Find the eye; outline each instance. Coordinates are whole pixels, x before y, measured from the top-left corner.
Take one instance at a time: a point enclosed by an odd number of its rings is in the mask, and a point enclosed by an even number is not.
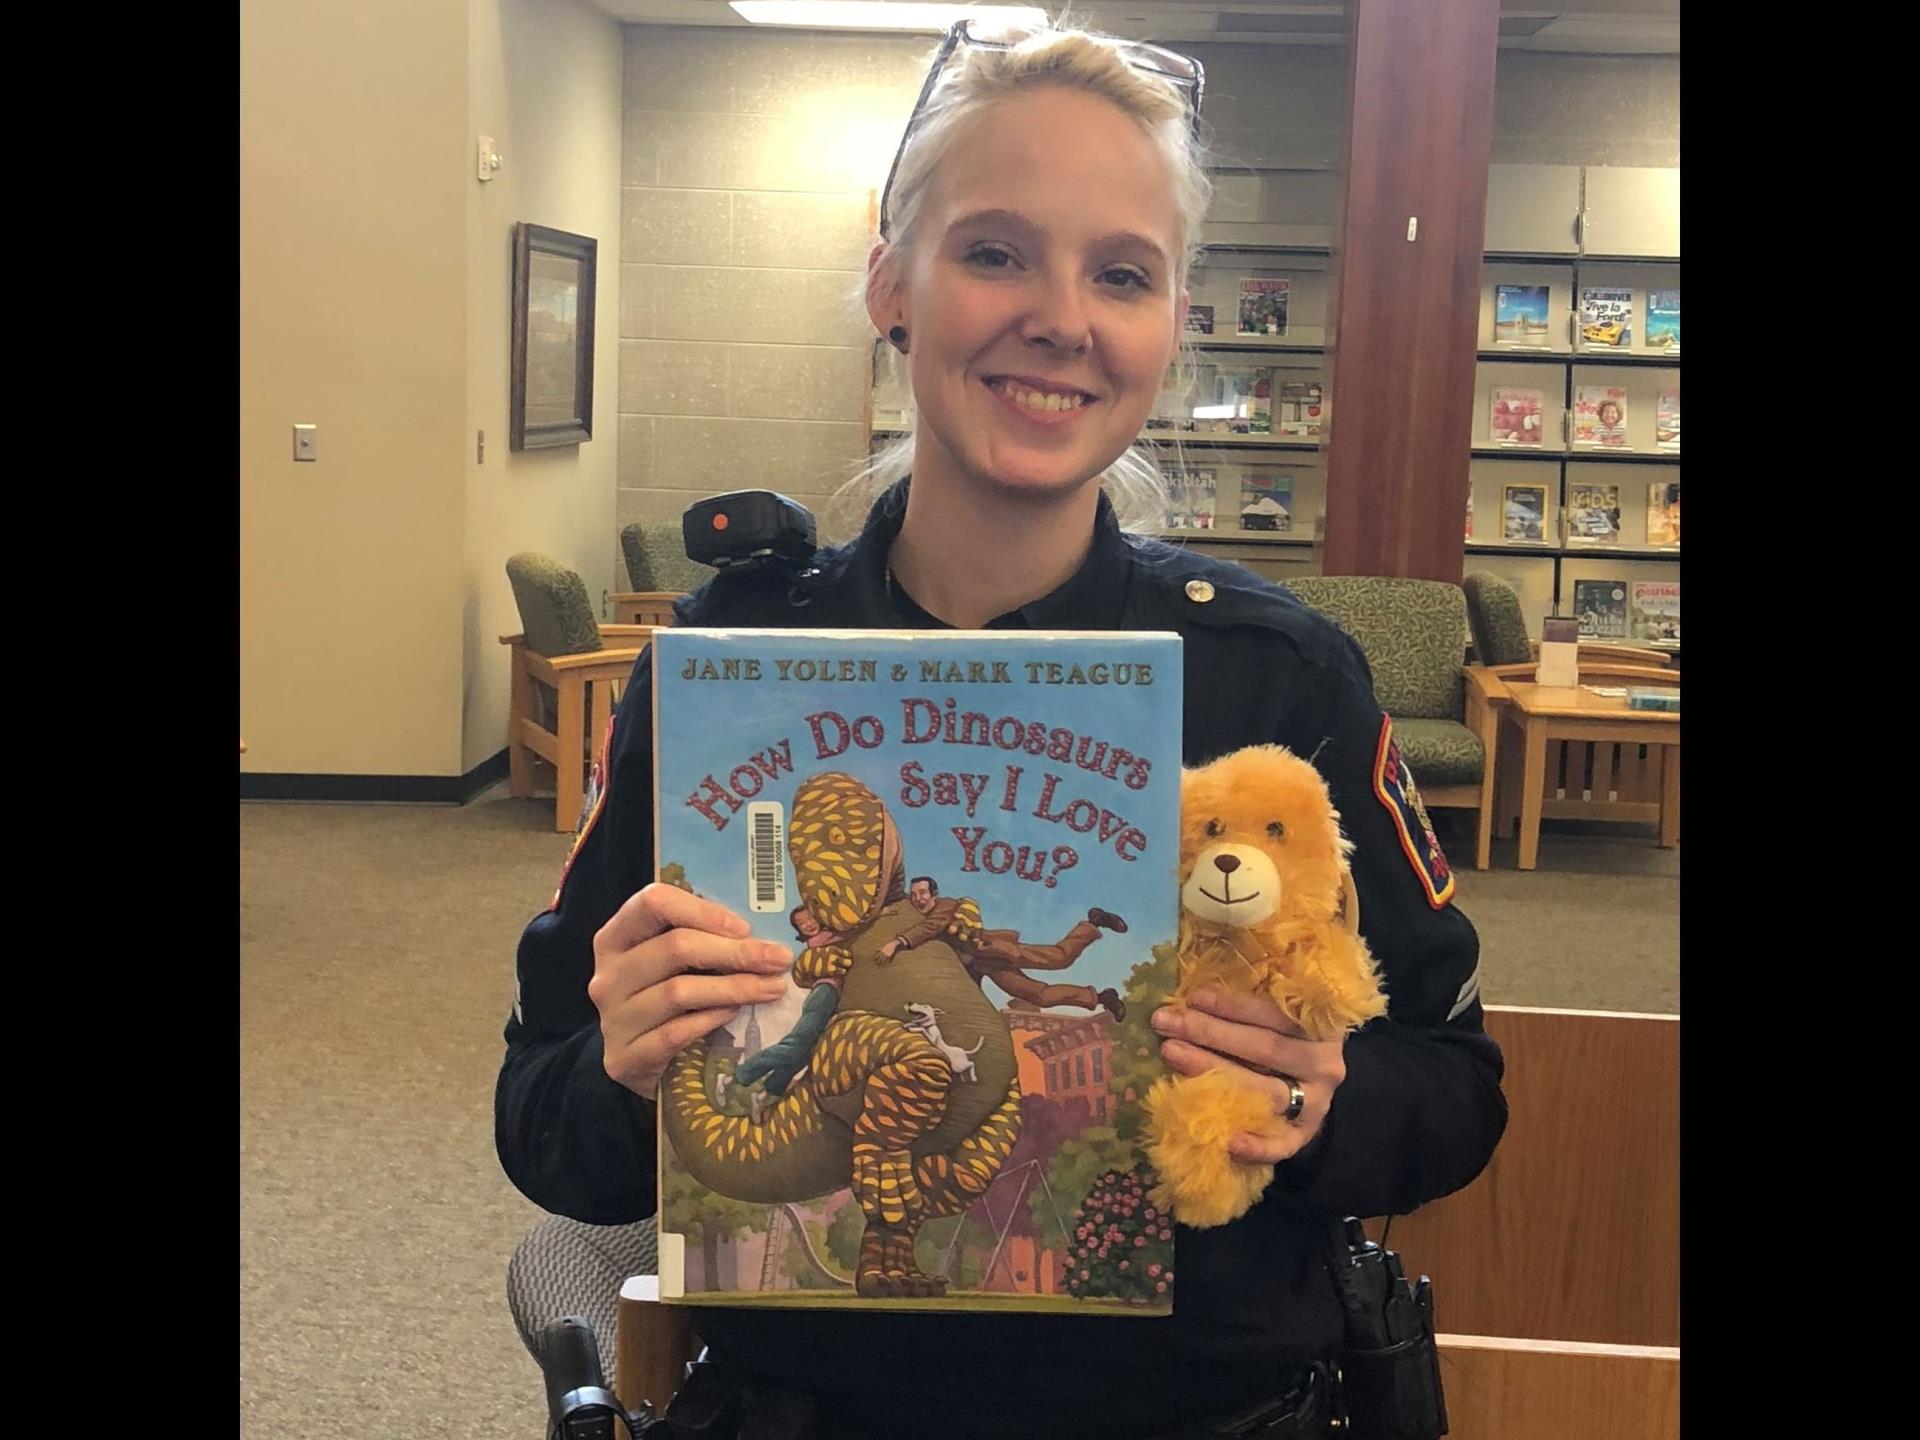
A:
[[[1143,272],[1131,266],[1113,266],[1102,271],[1099,278],[1104,282],[1112,284],[1119,288],[1136,288],[1142,290],[1148,290],[1152,288],[1151,278]]]
[[[1011,251],[997,244],[981,243],[969,247],[964,256],[965,263],[989,269],[1002,269],[1014,263],[1015,257]]]
[[[1267,834],[1276,839],[1284,838],[1285,828],[1281,822],[1276,821],[1268,823]]]
[[[1224,833],[1224,826],[1217,820],[1210,819],[1206,824],[1204,832],[1208,838],[1217,837]]]

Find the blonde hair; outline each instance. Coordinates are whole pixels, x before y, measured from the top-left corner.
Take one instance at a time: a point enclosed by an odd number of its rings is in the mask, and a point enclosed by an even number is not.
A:
[[[1160,149],[1173,176],[1178,227],[1173,289],[1182,288],[1198,250],[1197,239],[1212,193],[1204,145],[1195,134],[1185,94],[1175,84],[1128,64],[1113,37],[1064,25],[1033,31],[1006,51],[960,45],[933,90],[902,153],[888,205],[892,236],[877,263],[875,279],[881,283],[902,279],[913,250],[922,201],[951,146],[982,113],[1006,99],[1047,87],[1072,89],[1107,100],[1136,122]],[[1168,501],[1168,481],[1148,443],[1135,442],[1098,477],[1125,529],[1162,528]],[[876,497],[910,472],[916,443],[911,419],[906,435],[884,446],[836,493],[836,502],[847,507],[855,523]],[[1188,379],[1191,353],[1183,335],[1176,370],[1183,384]],[[889,347],[884,354],[889,367],[899,364],[899,353]],[[866,282],[860,290],[863,313]]]

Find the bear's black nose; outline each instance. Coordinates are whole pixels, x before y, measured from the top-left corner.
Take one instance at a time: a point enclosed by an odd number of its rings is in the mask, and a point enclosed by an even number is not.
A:
[[[1230,854],[1223,854],[1215,857],[1215,867],[1225,874],[1230,874],[1238,868],[1241,862],[1234,856]]]

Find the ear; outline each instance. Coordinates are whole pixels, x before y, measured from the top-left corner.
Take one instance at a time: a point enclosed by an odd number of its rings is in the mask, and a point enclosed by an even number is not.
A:
[[[892,248],[888,241],[879,241],[872,247],[868,259],[865,297],[868,314],[877,332],[884,337],[894,325],[911,323],[903,308],[903,299],[896,265],[886,262]]]

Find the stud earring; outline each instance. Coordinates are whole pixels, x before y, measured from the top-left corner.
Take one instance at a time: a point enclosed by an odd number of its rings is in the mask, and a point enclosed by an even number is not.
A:
[[[907,353],[908,332],[903,325],[894,325],[888,332],[888,338],[901,353]]]

